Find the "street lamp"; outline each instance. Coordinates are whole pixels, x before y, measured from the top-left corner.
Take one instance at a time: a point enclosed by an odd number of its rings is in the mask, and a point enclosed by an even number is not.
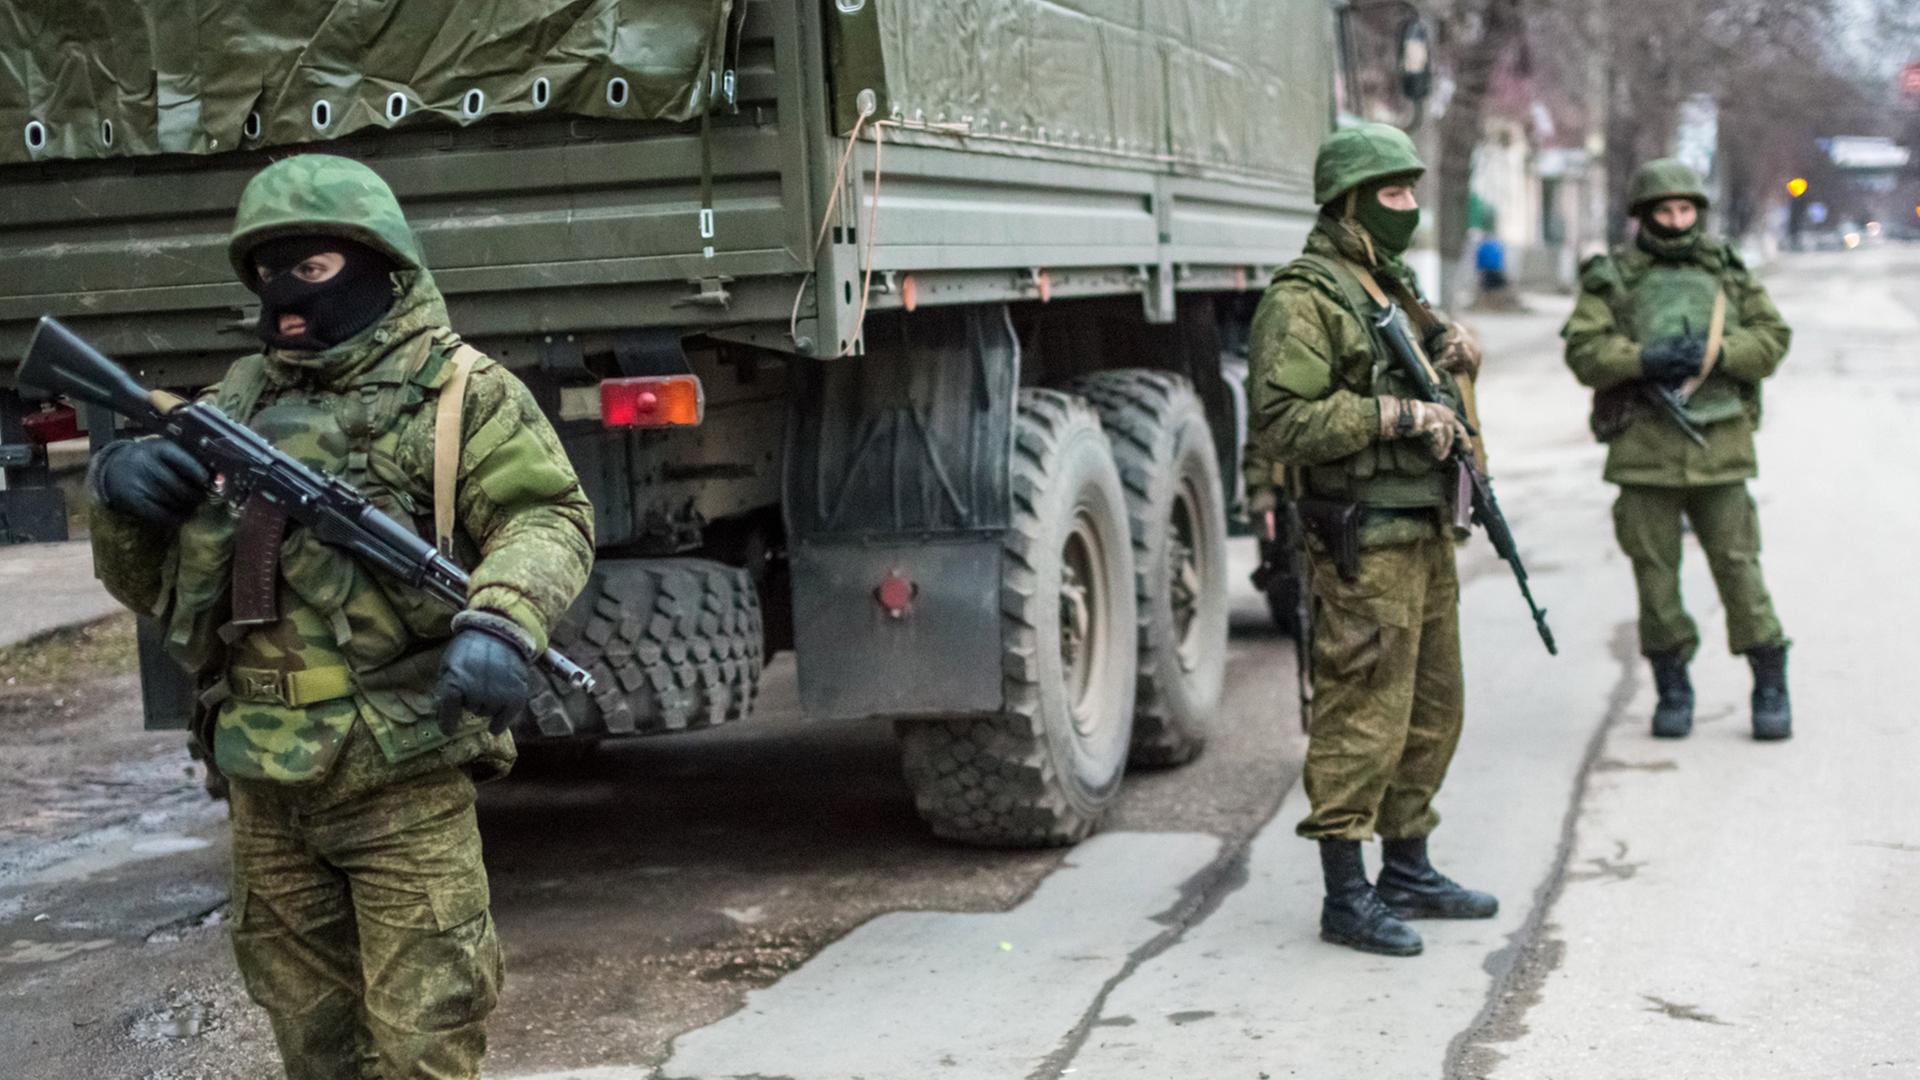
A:
[[[1808,181],[1800,177],[1796,177],[1789,180],[1786,186],[1791,197],[1797,199],[1804,195],[1809,187]]]

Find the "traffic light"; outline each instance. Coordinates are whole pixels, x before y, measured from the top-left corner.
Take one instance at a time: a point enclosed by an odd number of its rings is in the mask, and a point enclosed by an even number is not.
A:
[[[1787,182],[1787,189],[1792,197],[1797,199],[1805,194],[1809,186],[1808,181],[1800,177],[1795,177]]]

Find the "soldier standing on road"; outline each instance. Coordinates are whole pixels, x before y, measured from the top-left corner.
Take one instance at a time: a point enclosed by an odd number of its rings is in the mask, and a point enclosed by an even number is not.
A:
[[[1582,267],[1582,293],[1564,330],[1566,362],[1580,381],[1595,390],[1592,429],[1609,447],[1604,478],[1620,487],[1614,511],[1617,540],[1632,563],[1639,600],[1639,639],[1659,691],[1651,731],[1660,737],[1685,737],[1693,725],[1694,694],[1687,670],[1700,642],[1698,628],[1683,606],[1680,587],[1683,517],[1701,542],[1724,607],[1731,651],[1746,656],[1753,672],[1751,729],[1756,740],[1786,739],[1792,732],[1786,675],[1787,641],[1761,574],[1758,514],[1745,482],[1758,473],[1753,436],[1761,415],[1761,382],[1776,370],[1788,350],[1791,331],[1732,246],[1703,232],[1708,200],[1698,176],[1680,161],[1666,159],[1645,164],[1633,180],[1629,209],[1640,225],[1635,239]]]
[[[1491,918],[1498,901],[1438,874],[1428,860],[1427,838],[1439,821],[1432,805],[1460,737],[1465,706],[1450,501],[1456,497],[1455,470],[1445,459],[1465,433],[1459,419],[1461,383],[1477,370],[1478,352],[1424,306],[1414,274],[1401,259],[1420,219],[1413,188],[1425,169],[1406,134],[1386,125],[1365,124],[1333,134],[1318,152],[1314,198],[1323,207],[1302,256],[1277,273],[1254,318],[1249,383],[1256,451],[1287,469],[1305,525],[1313,619],[1312,672],[1314,699],[1303,779],[1312,809],[1297,832],[1318,842],[1326,888],[1320,935],[1331,942],[1387,955],[1417,955],[1423,942],[1406,918]],[[1439,384],[1452,404],[1423,403],[1398,371],[1371,321],[1392,302],[1416,317],[1416,339],[1439,359]],[[1367,879],[1360,844],[1377,834],[1383,839],[1383,867],[1376,886]]]
[[[504,775],[516,755],[507,725],[529,696],[530,661],[546,646],[548,630],[583,586],[592,560],[592,511],[552,429],[520,380],[461,342],[392,192],[370,168],[344,158],[305,154],[268,166],[244,189],[228,249],[235,272],[260,297],[263,352],[239,360],[207,397],[307,465],[342,478],[395,518],[434,536],[473,572],[467,607],[457,612],[369,570],[304,530],[209,497],[211,476],[178,446],[153,438],[113,444],[90,471],[96,570],[116,598],[161,621],[169,651],[200,679],[202,709],[195,736],[230,783],[234,866],[233,947],[250,996],[268,1011],[288,1076],[316,1080],[363,1076],[477,1078],[503,970],[475,816],[475,782]]]

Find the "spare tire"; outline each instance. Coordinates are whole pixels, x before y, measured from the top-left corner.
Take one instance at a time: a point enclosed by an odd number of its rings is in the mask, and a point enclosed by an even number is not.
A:
[[[703,558],[603,560],[595,566],[587,587],[552,633],[553,644],[594,675],[598,685],[593,695],[571,689],[550,678],[529,704],[531,723],[522,721],[515,734],[546,736],[641,734],[702,728],[748,716],[757,693],[764,651],[759,599],[746,570]]]

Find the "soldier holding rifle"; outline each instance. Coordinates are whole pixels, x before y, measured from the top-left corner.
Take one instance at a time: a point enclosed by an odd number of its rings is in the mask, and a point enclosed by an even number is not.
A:
[[[391,190],[364,164],[321,154],[291,157],[262,170],[244,190],[228,250],[235,273],[260,298],[263,351],[239,360],[196,407],[158,393],[143,407],[139,388],[55,324],[42,325],[21,378],[113,406],[163,435],[115,443],[96,458],[89,478],[96,571],[116,598],[161,622],[168,651],[199,679],[201,711],[195,735],[230,783],[234,866],[232,941],[249,995],[268,1012],[289,1077],[406,1076],[477,1078],[503,970],[474,810],[475,782],[504,774],[515,758],[507,725],[527,700],[533,660],[565,675],[570,662],[547,650],[547,632],[583,586],[592,560],[592,510],[554,434],[524,384],[454,336],[441,296]]]
[[[1312,809],[1296,831],[1319,844],[1326,891],[1320,926],[1324,940],[1389,956],[1417,954],[1423,943],[1408,918],[1491,918],[1498,906],[1494,896],[1462,887],[1433,869],[1426,842],[1440,820],[1432,807],[1460,737],[1464,706],[1454,545],[1469,495],[1464,486],[1463,382],[1478,368],[1478,352],[1423,304],[1414,274],[1401,259],[1420,219],[1413,188],[1425,169],[1406,134],[1387,125],[1366,124],[1337,132],[1320,148],[1315,169],[1315,200],[1323,207],[1302,256],[1279,272],[1255,315],[1249,378],[1254,451],[1286,469],[1305,527],[1311,589],[1313,706],[1303,781]],[[1415,319],[1412,338],[1435,357],[1424,376],[1430,395],[1402,364],[1376,322]],[[1360,844],[1381,836],[1384,863],[1376,885],[1367,877]]]
[[[1620,487],[1614,513],[1617,540],[1632,564],[1638,594],[1640,648],[1650,663],[1658,694],[1651,732],[1659,737],[1682,738],[1691,732],[1695,697],[1687,669],[1699,646],[1699,630],[1683,606],[1679,579],[1684,518],[1702,545],[1726,613],[1730,650],[1746,657],[1752,669],[1751,722],[1754,739],[1781,740],[1791,735],[1791,711],[1786,679],[1787,640],[1760,571],[1758,515],[1745,483],[1758,472],[1753,437],[1761,415],[1761,381],[1773,374],[1788,350],[1792,332],[1732,246],[1704,232],[1708,198],[1698,176],[1683,162],[1663,158],[1639,169],[1628,202],[1639,229],[1632,240],[1582,267],[1582,293],[1563,331],[1566,362],[1580,382],[1594,389],[1592,430],[1609,447],[1604,478]]]

